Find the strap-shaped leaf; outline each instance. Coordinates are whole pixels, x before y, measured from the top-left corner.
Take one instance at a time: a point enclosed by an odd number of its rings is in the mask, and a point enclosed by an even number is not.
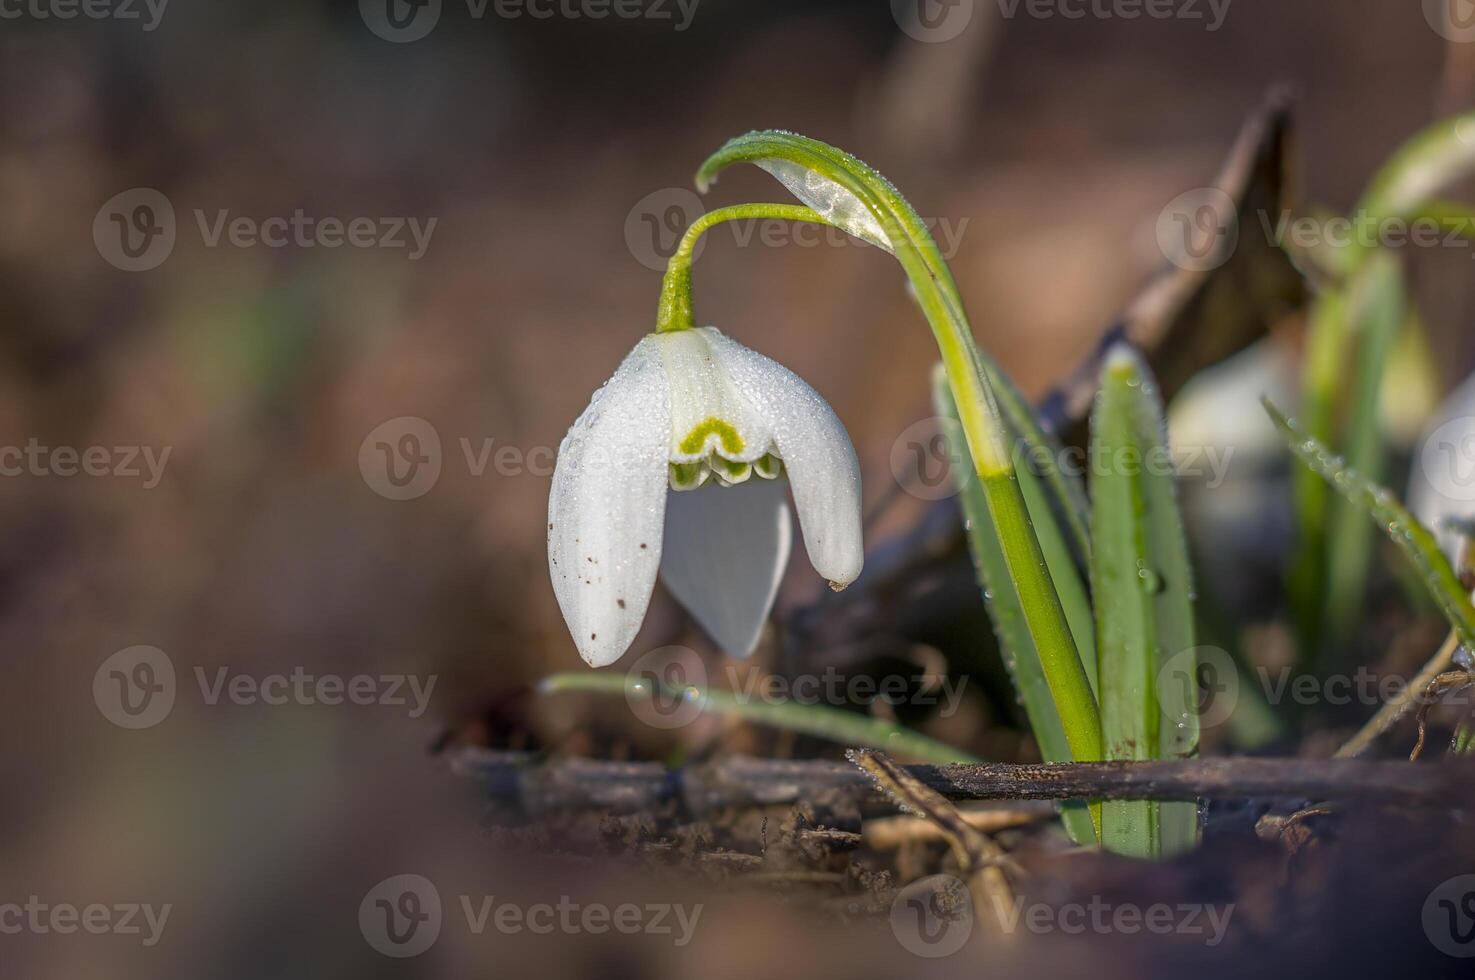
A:
[[[1198,727],[1197,698],[1177,689],[1158,691],[1158,679],[1169,659],[1178,664],[1194,650],[1193,585],[1161,405],[1146,365],[1128,345],[1120,344],[1107,355],[1091,422],[1093,580],[1104,747],[1107,759],[1129,761],[1189,757],[1197,752]],[[1144,858],[1187,850],[1198,842],[1197,804],[1120,801],[1103,804],[1102,841],[1108,849]]]
[[[1440,550],[1433,534],[1408,511],[1389,490],[1370,481],[1349,467],[1321,442],[1305,434],[1267,399],[1263,404],[1293,452],[1309,467],[1355,504],[1387,533],[1389,537],[1413,563],[1433,599],[1467,648],[1475,649],[1475,609],[1448,560]]]
[[[970,466],[955,468],[970,549],[1004,661],[1043,758],[1048,762],[1072,762],[1071,750],[1045,675],[1044,667],[1025,620],[1022,601],[1009,574],[1002,546],[989,514],[983,490]],[[1063,537],[1052,520],[1036,522],[1044,555],[1089,677],[1095,679],[1094,625],[1085,586]],[[957,453],[966,453],[966,445],[945,374],[940,365],[934,370],[932,385],[934,408],[944,422],[946,443]],[[1082,802],[1067,802],[1061,808],[1063,822],[1072,839],[1079,845],[1093,845],[1097,839],[1088,808]],[[1023,467],[1017,470],[1031,517],[1044,502],[1037,480]]]

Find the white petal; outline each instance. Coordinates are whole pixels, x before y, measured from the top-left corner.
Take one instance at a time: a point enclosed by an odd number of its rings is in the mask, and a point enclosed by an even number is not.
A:
[[[714,451],[729,460],[751,463],[762,457],[772,447],[772,434],[763,417],[755,412],[717,365],[712,349],[712,338],[722,336],[715,328],[705,327],[654,335],[669,381],[671,394],[671,445],[669,457],[674,462],[696,462]]]
[[[792,522],[782,481],[754,479],[728,488],[710,484],[698,490],[672,493],[668,497],[664,557],[660,570],[661,580],[726,654],[745,658],[753,651],[771,608],[792,548]]]
[[[552,481],[549,505],[548,551],[550,573],[558,602],[583,659],[595,668],[615,662],[628,648],[643,622],[660,562],[668,473],[666,456],[670,437],[669,393],[665,374],[652,337],[639,342],[604,387],[598,390],[561,445]]]
[[[777,179],[798,199],[844,231],[891,252],[890,242],[878,221],[854,194],[839,184],[817,172],[790,161],[779,159],[761,159],[754,162]]]
[[[858,577],[863,561],[860,472],[857,458],[845,428],[831,408],[817,392],[790,370],[713,330],[711,346],[720,367],[774,433],[774,444],[788,474],[807,551],[814,568],[836,587],[844,587]]]

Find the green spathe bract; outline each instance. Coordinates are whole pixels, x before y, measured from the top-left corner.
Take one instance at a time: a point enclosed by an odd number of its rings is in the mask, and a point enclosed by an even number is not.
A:
[[[769,170],[826,222],[888,247],[903,267],[939,347],[952,398],[989,517],[997,535],[1008,576],[1018,594],[1023,621],[1061,721],[1072,759],[1082,761],[1101,759],[1101,729],[1096,700],[1060,596],[1053,582],[1013,465],[1010,428],[1000,408],[995,388],[962,310],[961,296],[938,248],[915,211],[883,176],[852,156],[820,142],[782,131],[759,131],[731,140],[700,167],[697,186],[704,191],[724,168],[743,161]],[[1047,467],[1043,474],[1060,502],[1057,512],[1069,526],[1080,505],[1057,468]],[[667,291],[690,291],[689,270],[672,266]],[[1040,431],[1032,419],[1018,421],[1015,428],[1028,437]],[[681,308],[680,298],[668,300],[663,290],[662,311]],[[1082,555],[1090,547],[1079,529],[1074,529]],[[1037,520],[1054,520],[1050,514],[1039,514]]]

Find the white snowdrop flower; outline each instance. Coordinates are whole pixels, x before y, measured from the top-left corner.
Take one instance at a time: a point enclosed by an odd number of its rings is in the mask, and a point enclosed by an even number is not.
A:
[[[709,327],[653,333],[643,337],[573,425],[560,447],[549,500],[548,551],[550,572],[560,607],[583,659],[595,668],[615,662],[630,646],[645,616],[658,570],[668,588],[726,653],[740,657],[752,653],[770,609],[790,553],[792,530],[783,484],[787,475],[811,564],[838,590],[856,579],[863,565],[859,464],[845,428],[828,404],[794,373]]]
[[[1442,549],[1452,563],[1458,562],[1465,533],[1450,522],[1468,523],[1475,518],[1475,376],[1471,376],[1450,394],[1438,410],[1419,442],[1411,472],[1407,494],[1408,508],[1420,522],[1433,531]]]

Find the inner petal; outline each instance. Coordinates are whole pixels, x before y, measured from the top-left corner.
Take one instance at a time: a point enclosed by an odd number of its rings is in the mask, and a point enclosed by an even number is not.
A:
[[[722,466],[711,461],[718,459],[733,463],[752,464],[772,450],[773,436],[769,427],[713,355],[713,339],[722,337],[714,328],[708,327],[654,335],[668,380],[671,397],[671,428],[670,463],[675,464],[707,463],[722,478]],[[748,478],[743,470],[733,469],[728,478],[731,483]]]
[[[683,455],[703,456],[713,452],[720,452],[729,459],[739,459],[745,448],[745,441],[732,423],[718,417],[708,417],[691,429],[678,445],[679,450]]]
[[[792,525],[785,484],[775,481],[755,480],[732,488],[707,487],[688,493],[669,495],[660,576],[674,596],[728,655],[747,657],[756,646],[791,552]]]

